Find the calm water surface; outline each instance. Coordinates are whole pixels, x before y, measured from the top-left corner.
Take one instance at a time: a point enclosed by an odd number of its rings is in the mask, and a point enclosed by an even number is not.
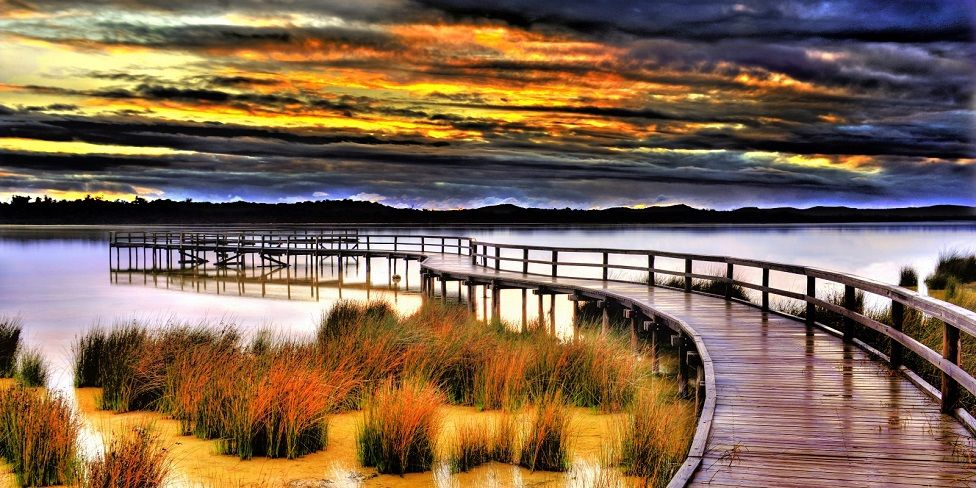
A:
[[[48,228],[0,226],[0,314],[18,315],[24,324],[27,345],[41,349],[53,368],[52,386],[67,389],[71,383],[69,368],[70,346],[76,336],[91,326],[129,319],[233,322],[248,331],[268,327],[290,334],[307,334],[313,330],[320,314],[340,298],[384,298],[395,302],[401,311],[408,313],[420,306],[418,264],[400,262],[397,272],[404,280],[394,284],[383,260],[374,260],[371,278],[367,284],[363,265],[336,266],[334,262],[323,262],[317,287],[305,280],[300,269],[268,272],[262,282],[253,276],[243,283],[232,275],[186,276],[150,275],[142,273],[112,273],[109,268],[108,229],[86,228]],[[654,249],[665,251],[730,255],[822,267],[895,283],[901,265],[914,265],[923,276],[933,269],[940,251],[976,247],[976,224],[897,225],[757,226],[657,226],[580,228],[549,228],[401,229],[397,232],[464,235],[491,242],[545,245]],[[503,318],[517,322],[521,315],[520,291],[510,290],[503,298]],[[568,300],[556,300],[557,323],[565,323],[570,315]],[[531,295],[528,310],[537,310]],[[371,232],[387,232],[391,229],[376,229]]]

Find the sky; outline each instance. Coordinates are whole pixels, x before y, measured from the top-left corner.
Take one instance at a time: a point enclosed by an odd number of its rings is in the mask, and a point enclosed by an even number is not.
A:
[[[875,208],[940,204],[976,205],[973,90],[975,77],[974,0],[701,1],[577,0],[340,0],[0,0],[0,201],[21,195],[74,199],[83,197],[282,202],[347,198],[415,208],[465,208],[507,203],[524,206],[590,208],[684,204],[708,208],[839,205]]]

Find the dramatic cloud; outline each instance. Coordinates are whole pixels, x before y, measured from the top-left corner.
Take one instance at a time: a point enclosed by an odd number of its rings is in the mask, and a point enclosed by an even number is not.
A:
[[[325,198],[368,199],[394,205],[445,208],[503,203],[539,206],[592,207],[681,203],[713,207],[837,204],[868,206],[975,203],[976,155],[973,144],[973,5],[965,0],[932,2],[870,0],[698,2],[619,0],[601,3],[574,1],[365,0],[356,2],[286,1],[0,0],[0,198],[14,194],[233,200],[288,201]]]

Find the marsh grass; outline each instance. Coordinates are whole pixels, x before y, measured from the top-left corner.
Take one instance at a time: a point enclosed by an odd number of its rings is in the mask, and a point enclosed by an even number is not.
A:
[[[16,317],[0,316],[0,377],[5,378],[10,378],[15,374],[17,354],[21,347],[21,341],[22,325],[20,319]]]
[[[515,461],[518,444],[518,431],[515,425],[515,416],[509,413],[504,413],[491,420],[479,422],[469,421],[456,426],[453,430],[453,437],[447,457],[447,461],[453,473],[464,472],[488,462],[496,462],[510,464]]]
[[[555,394],[538,402],[533,410],[529,421],[523,432],[519,461],[519,465],[533,471],[566,471],[569,467],[569,446],[571,413],[561,395]]]
[[[123,412],[139,409],[159,411],[179,421],[181,433],[215,441],[219,452],[247,459],[257,456],[295,458],[328,446],[328,418],[333,413],[363,409],[366,418],[358,444],[363,461],[392,473],[426,469],[432,442],[427,441],[437,406],[446,403],[511,412],[539,403],[551,416],[565,412],[552,406],[552,397],[570,405],[611,412],[627,408],[640,385],[650,380],[650,366],[620,333],[583,334],[571,340],[560,340],[541,330],[515,331],[504,324],[487,325],[474,320],[463,307],[430,303],[408,318],[396,315],[388,305],[341,302],[323,318],[313,339],[305,340],[262,334],[245,343],[233,328],[163,324],[158,326],[124,323],[108,329],[94,328],[78,339],[74,349],[76,384],[103,386],[100,408]],[[515,441],[522,430],[506,425],[496,427],[503,432],[484,449],[474,446],[461,456],[463,466],[479,460],[478,449],[490,451],[490,460],[520,460]],[[544,470],[552,468],[548,444],[536,444]],[[404,404],[403,398],[419,400]]]
[[[666,486],[674,474],[684,461],[694,434],[695,427],[693,407],[685,402],[680,401],[666,393],[672,389],[643,389],[630,409],[625,420],[614,431],[614,442],[619,448],[619,463],[623,468],[626,475],[641,478],[643,486],[661,487]]]
[[[358,457],[363,466],[374,467],[382,474],[401,474],[431,470],[435,457],[435,442],[438,437],[440,421],[438,411],[444,403],[444,394],[428,383],[410,379],[399,386],[388,380],[375,390],[365,407],[364,419],[357,436]]]
[[[13,387],[0,392],[0,453],[7,461],[21,486],[45,486],[63,484],[71,482],[78,464],[76,446],[80,425],[69,403],[62,397],[30,390],[20,387]]]
[[[736,299],[749,302],[750,299],[744,288],[740,285],[736,284],[730,284],[718,279],[713,280],[696,278],[692,280],[692,291],[694,291],[724,297],[728,289],[730,297]],[[662,276],[658,275],[655,278],[655,285],[680,289],[684,289],[685,285],[685,281],[683,277],[671,275]],[[717,269],[710,269],[704,273],[719,278],[723,278],[725,273],[721,270]],[[645,275],[643,280],[646,284],[649,279],[649,275]],[[733,279],[739,279],[735,275]]]
[[[945,289],[950,279],[954,279],[960,283],[967,283],[976,281],[976,252],[969,251],[965,252],[958,250],[949,250],[941,253],[938,260],[935,271],[931,275],[926,278],[925,282],[929,289],[934,289],[938,290]]]
[[[48,368],[39,350],[35,349],[23,350],[18,354],[16,371],[13,377],[18,384],[27,387],[41,387],[45,385],[49,376]]]
[[[85,464],[81,474],[79,486],[83,488],[158,488],[163,486],[171,468],[166,452],[159,442],[159,436],[148,427],[139,427],[128,431],[124,434],[112,440],[103,454]]]

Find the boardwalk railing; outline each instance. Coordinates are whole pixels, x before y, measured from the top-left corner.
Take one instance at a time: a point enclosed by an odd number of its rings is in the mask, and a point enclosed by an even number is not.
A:
[[[734,257],[644,250],[533,246],[472,241],[469,253],[472,264],[494,269],[549,277],[594,279],[664,286],[657,278],[662,275],[678,278],[664,281],[671,285],[679,284],[687,292],[693,292],[695,280],[723,283],[724,299],[755,306],[764,311],[770,311],[770,295],[805,303],[803,320],[810,325],[818,325],[818,309],[843,316],[843,325],[839,333],[845,340],[854,341],[890,362],[894,369],[903,367],[904,350],[910,351],[936,368],[942,377],[938,395],[944,412],[957,414],[970,426],[976,425],[967,411],[959,410],[960,387],[976,396],[976,379],[961,367],[961,333],[976,338],[976,313],[948,303],[920,295],[907,289],[848,274],[816,268]],[[942,350],[936,351],[902,331],[906,314],[911,309],[944,322]],[[868,293],[891,301],[891,323],[883,323],[866,313],[858,293]],[[860,325],[890,339],[890,349],[883,353],[878,351],[855,336],[855,325]],[[804,283],[804,292],[770,286],[771,273],[779,273],[778,282],[789,282],[789,276]],[[732,296],[733,284],[759,293],[758,303]],[[842,290],[843,306],[822,298],[825,290]],[[698,271],[702,264],[721,267],[723,273],[719,275]],[[740,279],[738,273],[751,271],[762,279],[758,283]],[[670,261],[670,267],[658,266],[662,258]]]
[[[399,234],[362,234],[353,229],[316,229],[306,232],[282,231],[223,233],[186,233],[164,232],[119,233],[111,235],[111,247],[186,253],[260,253],[278,255],[322,256],[340,254],[405,253],[417,256],[433,253],[462,255],[487,273],[504,271],[520,273],[528,277],[567,278],[621,282],[682,289],[686,292],[713,294],[708,291],[720,290],[720,298],[756,307],[763,312],[779,313],[771,307],[771,297],[802,304],[794,317],[810,326],[819,326],[885,360],[941,402],[941,411],[953,414],[974,431],[976,421],[960,404],[961,389],[976,396],[976,379],[961,367],[961,335],[976,339],[976,313],[902,288],[857,276],[810,267],[731,257],[646,250],[535,246],[481,242],[467,237]],[[707,440],[715,387],[710,357],[690,324],[678,324],[667,315],[646,310],[654,320],[682,329],[699,355],[704,370],[705,402],[689,457],[701,459]],[[914,311],[942,322],[942,346],[939,352],[903,331],[908,312]],[[939,376],[938,390],[905,364],[906,351],[932,366]],[[890,303],[890,316],[883,323],[863,308],[864,293]],[[888,339],[888,351],[881,352],[856,333],[859,325]],[[822,311],[841,317],[839,331],[820,321]],[[674,479],[687,479],[698,465],[689,461]],[[759,300],[733,293],[733,286],[740,287]],[[716,288],[694,286],[703,282],[723,284]],[[825,299],[832,290],[841,301]]]

